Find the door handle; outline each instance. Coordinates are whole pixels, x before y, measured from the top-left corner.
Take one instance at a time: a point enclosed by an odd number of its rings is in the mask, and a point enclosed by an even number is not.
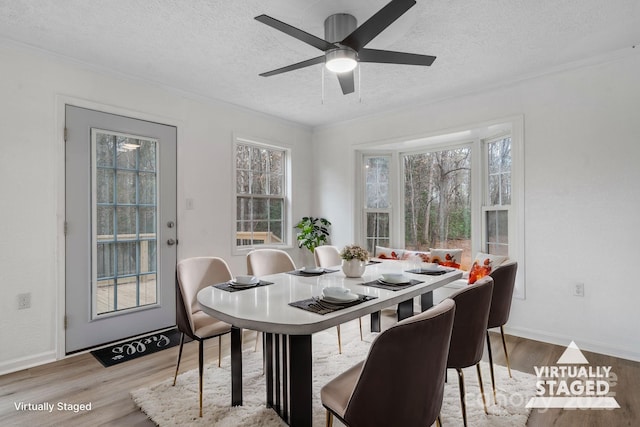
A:
[[[167,244],[170,246],[172,246],[178,243],[178,241],[173,239],[174,238],[171,238],[167,240]]]

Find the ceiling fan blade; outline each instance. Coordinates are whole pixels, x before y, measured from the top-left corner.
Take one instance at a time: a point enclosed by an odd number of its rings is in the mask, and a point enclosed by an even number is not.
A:
[[[337,73],[338,79],[344,95],[345,94],[353,93],[355,89],[354,86],[354,70],[349,72],[341,73]]]
[[[363,48],[358,54],[358,58],[360,62],[383,63],[429,66],[435,61],[436,57],[434,56],[409,53]]]
[[[324,51],[337,48],[337,46],[322,39],[297,28],[276,19],[263,14],[255,17],[256,20],[278,30],[303,42]]]
[[[263,77],[267,77],[287,72],[295,70],[317,64],[322,63],[326,60],[323,54],[322,56],[317,57],[307,60],[294,64],[280,68],[267,72],[258,74]]]
[[[393,0],[386,5],[344,39],[341,43],[357,51],[361,49],[409,9],[417,3],[413,0]]]

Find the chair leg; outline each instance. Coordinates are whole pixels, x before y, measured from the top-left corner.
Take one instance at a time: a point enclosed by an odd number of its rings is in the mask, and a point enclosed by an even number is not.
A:
[[[256,332],[256,337],[254,347],[254,352],[257,352],[259,340],[261,333],[257,331]]]
[[[442,424],[440,415],[438,415],[438,417],[436,419],[436,426],[438,427],[442,427]]]
[[[203,340],[200,340],[199,343],[199,417],[202,417],[203,397],[203,383],[204,353],[204,349]]]
[[[467,427],[466,407],[465,398],[464,377],[462,369],[458,368],[456,368],[456,370],[458,374],[459,379],[460,397],[461,406],[463,418],[463,423],[465,427]]]
[[[478,380],[484,408],[485,414],[489,415],[488,414],[488,412],[486,403],[486,399],[485,397],[483,384],[481,372],[480,363],[476,364]]]
[[[359,328],[361,341],[363,341],[362,323],[362,318],[359,318]]]
[[[510,378],[512,378],[511,370],[510,367],[510,363],[507,350],[506,342],[505,340],[503,327],[501,324],[500,328],[503,346],[505,356],[509,375]]]
[[[497,404],[496,389],[494,372],[494,368],[492,354],[490,337],[488,329],[486,333],[486,334],[488,353],[490,368],[490,373],[493,392],[494,402],[494,404]]]
[[[176,369],[174,377],[173,386],[175,386],[178,373],[181,360],[182,350],[183,352],[184,338],[185,334],[181,332],[181,337],[179,351],[177,361]]]
[[[219,335],[218,346],[219,346],[218,351],[218,367],[221,367],[221,341],[222,335]]]
[[[340,325],[338,325],[336,326],[337,330],[338,341],[339,349],[339,354],[343,353],[342,352],[341,341],[341,332]]]
[[[332,427],[333,425],[333,414],[328,410],[326,410],[326,427]]]

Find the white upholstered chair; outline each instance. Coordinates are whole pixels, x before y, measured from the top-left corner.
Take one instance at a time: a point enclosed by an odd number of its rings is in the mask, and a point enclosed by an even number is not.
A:
[[[199,348],[199,416],[202,417],[203,372],[204,358],[203,343],[206,339],[218,337],[218,366],[220,366],[221,350],[221,336],[231,331],[231,325],[214,318],[203,312],[196,298],[198,292],[203,288],[210,285],[227,281],[233,278],[227,263],[223,259],[215,257],[195,257],[185,259],[177,263],[176,272],[176,320],[178,328],[182,333],[173,385],[175,386],[181,359],[185,335],[198,342]]]

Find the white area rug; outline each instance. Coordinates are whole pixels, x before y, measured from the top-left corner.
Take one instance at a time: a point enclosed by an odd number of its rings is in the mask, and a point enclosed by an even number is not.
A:
[[[134,391],[131,394],[136,404],[160,427],[187,426],[253,426],[286,426],[275,412],[265,407],[265,385],[262,373],[262,353],[247,349],[243,354],[243,407],[230,407],[230,360],[228,356],[223,359],[221,369],[215,364],[205,365],[203,418],[198,418],[198,369],[179,374],[175,388],[172,384],[172,378],[152,386]],[[506,367],[496,366],[496,379],[498,390],[498,405],[493,404],[489,369],[488,364],[482,363],[482,373],[489,414],[484,414],[475,367],[464,369],[468,424],[475,427],[482,426],[514,427],[525,426],[529,413],[525,406],[535,392],[535,376],[512,370],[513,378],[509,378]],[[328,331],[313,335],[314,371],[313,391],[314,395],[313,426],[325,426],[325,411],[320,402],[320,388],[340,373],[364,359],[375,334],[366,336],[364,341],[358,340],[343,344],[343,354],[338,354],[335,334]],[[457,372],[449,370],[441,416],[443,424],[448,427],[463,425],[460,405]],[[336,419],[333,426],[343,426]]]

